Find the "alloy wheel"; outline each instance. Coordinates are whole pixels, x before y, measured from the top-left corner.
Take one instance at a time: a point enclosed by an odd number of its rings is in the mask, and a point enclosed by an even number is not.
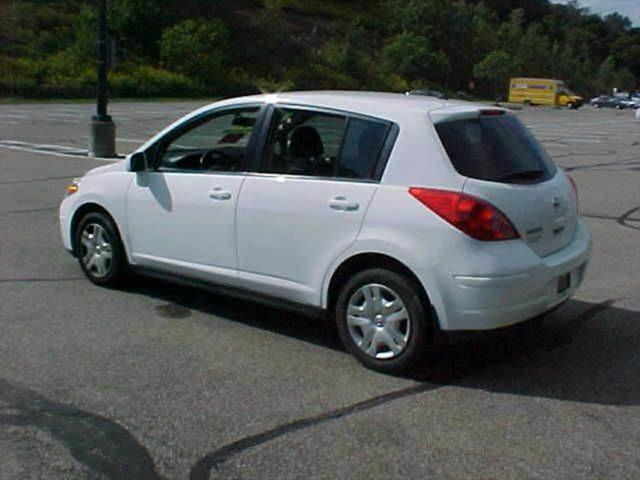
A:
[[[96,278],[105,278],[109,273],[113,264],[113,251],[110,238],[104,227],[96,223],[89,223],[83,230],[80,238],[81,244],[81,259],[85,268],[90,274]]]

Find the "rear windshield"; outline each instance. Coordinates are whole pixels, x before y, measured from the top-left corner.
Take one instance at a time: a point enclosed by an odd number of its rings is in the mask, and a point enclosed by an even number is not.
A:
[[[438,134],[454,167],[461,175],[482,180],[509,183],[535,183],[547,180],[555,174],[556,168],[549,156],[533,136],[515,116],[504,114],[462,119],[442,122],[435,125]]]

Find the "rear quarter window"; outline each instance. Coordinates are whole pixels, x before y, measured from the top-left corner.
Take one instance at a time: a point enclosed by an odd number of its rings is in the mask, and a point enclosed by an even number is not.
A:
[[[347,178],[368,179],[373,178],[375,169],[380,158],[381,151],[385,142],[388,133],[389,125],[385,122],[355,118],[350,118],[342,149],[342,153],[338,167],[337,177]]]
[[[504,114],[451,120],[437,123],[435,127],[451,162],[455,169],[463,176],[482,180],[509,183],[537,183],[547,180],[555,175],[556,167],[541,145],[515,116],[508,114]]]

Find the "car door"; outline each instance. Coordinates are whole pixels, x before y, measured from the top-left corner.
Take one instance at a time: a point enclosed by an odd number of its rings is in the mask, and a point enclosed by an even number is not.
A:
[[[273,114],[259,172],[248,174],[239,200],[237,217],[239,276],[245,286],[263,293],[302,303],[319,304],[321,286],[328,266],[355,241],[368,206],[377,188],[375,168],[390,127],[389,123],[368,119],[350,118],[345,115],[309,110],[299,107],[274,107]]]
[[[236,284],[237,260],[235,214],[239,193],[246,176],[246,162],[254,140],[254,129],[260,110],[259,105],[218,111],[198,117],[185,125],[180,125],[152,148],[154,166],[149,171],[138,173],[129,190],[127,198],[127,218],[131,256],[135,264],[226,284]]]

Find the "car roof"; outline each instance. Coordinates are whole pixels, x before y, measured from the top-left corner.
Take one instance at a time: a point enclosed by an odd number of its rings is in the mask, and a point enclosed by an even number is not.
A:
[[[208,107],[214,107],[247,103],[263,102],[277,104],[285,104],[311,106],[336,110],[340,110],[358,114],[373,116],[394,121],[398,121],[409,116],[413,117],[417,114],[423,115],[433,110],[451,106],[472,105],[468,102],[439,99],[433,97],[392,93],[355,91],[306,91],[302,92],[289,92],[255,95],[230,99],[215,103]]]
[[[306,91],[302,92],[291,92],[271,93],[231,98],[206,105],[180,118],[147,141],[139,150],[146,149],[173,128],[198,116],[219,108],[248,105],[260,103],[283,104],[296,105],[322,108],[374,117],[396,123],[402,128],[424,124],[420,122],[431,121],[430,113],[439,110],[447,110],[454,114],[458,114],[462,111],[472,112],[488,106],[464,101],[438,99],[433,97],[392,93],[355,91]]]

